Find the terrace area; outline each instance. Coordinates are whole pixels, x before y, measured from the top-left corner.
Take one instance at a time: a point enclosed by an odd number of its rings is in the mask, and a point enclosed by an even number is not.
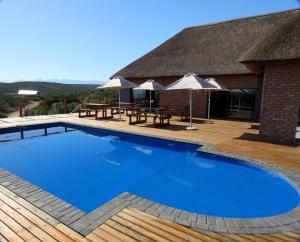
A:
[[[99,226],[95,230],[84,236],[78,233],[13,192],[3,185],[1,180],[0,191],[0,241],[9,241],[298,241],[300,237],[300,231],[263,234],[239,234],[233,231],[221,232],[212,232],[202,229],[192,229],[174,222],[145,213],[129,206],[110,216]],[[185,130],[187,123],[179,121],[179,117],[172,118],[171,125],[161,128],[155,127],[149,123],[134,125],[130,125],[126,122],[119,122],[99,120],[92,118],[78,118],[76,114],[66,114],[62,115],[36,116],[31,117],[0,119],[0,129],[10,127],[56,122],[64,122],[102,128],[146,135],[206,144],[216,152],[230,154],[257,159],[286,168],[291,171],[300,174],[300,145],[286,146],[264,142],[258,138],[258,123],[223,120],[215,120],[214,124],[205,124],[202,119],[194,118],[194,125],[199,130],[191,131]]]

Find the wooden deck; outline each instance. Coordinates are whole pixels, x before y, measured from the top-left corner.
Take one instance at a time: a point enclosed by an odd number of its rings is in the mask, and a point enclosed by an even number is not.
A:
[[[106,242],[115,241],[175,241],[238,241],[242,242],[259,241],[263,242],[272,241],[300,241],[300,231],[289,232],[281,234],[261,235],[245,235],[218,233],[194,230],[172,222],[149,215],[132,208],[126,208],[112,217],[91,233],[85,237],[82,236],[35,207],[21,198],[2,187],[0,193],[0,241],[28,241],[32,242],[39,241],[108,241]]]

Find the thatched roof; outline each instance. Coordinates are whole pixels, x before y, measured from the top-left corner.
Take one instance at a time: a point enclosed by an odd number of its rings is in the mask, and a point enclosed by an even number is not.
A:
[[[293,15],[300,12],[300,9],[283,12],[258,16],[224,22],[202,26],[198,26],[185,29],[156,48],[119,71],[114,75],[121,75],[127,78],[146,77],[179,76],[192,72],[202,75],[242,74],[250,73],[250,70],[238,61],[240,56],[254,44],[258,42],[262,37],[267,35],[272,29]]]
[[[300,10],[298,12],[283,22],[277,27],[276,27],[267,35],[251,47],[241,56],[240,60],[241,62],[260,61],[283,60],[296,59],[300,59]]]

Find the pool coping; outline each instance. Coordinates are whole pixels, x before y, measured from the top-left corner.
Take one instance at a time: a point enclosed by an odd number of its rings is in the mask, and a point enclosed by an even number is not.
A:
[[[289,212],[274,216],[259,218],[229,218],[210,216],[189,212],[160,204],[127,192],[123,193],[97,208],[90,213],[86,213],[52,194],[1,168],[0,169],[0,185],[11,191],[71,228],[77,232],[85,236],[123,209],[130,206],[148,214],[161,218],[170,220],[188,227],[215,232],[238,233],[242,234],[279,233],[300,229],[300,204]],[[150,137],[202,145],[197,151],[205,154],[223,156],[235,160],[241,160],[247,164],[254,165],[268,170],[284,177],[300,191],[300,176],[296,173],[282,167],[255,159],[238,155],[213,151],[213,145],[196,142],[187,141],[182,139],[174,139],[168,138],[158,135],[148,135],[143,133],[131,132],[115,129],[110,129],[89,125],[80,124],[73,122],[53,122],[64,125],[72,125],[120,132],[145,136]],[[37,124],[26,125],[26,127],[33,126]],[[16,127],[21,127],[25,125],[17,125]],[[45,125],[51,123],[47,122]]]

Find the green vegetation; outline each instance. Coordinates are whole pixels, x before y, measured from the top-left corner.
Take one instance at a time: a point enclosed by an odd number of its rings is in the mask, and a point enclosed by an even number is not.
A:
[[[66,103],[66,111],[67,113],[71,112],[77,108],[82,102],[86,102],[105,103],[110,104],[114,103],[117,99],[117,94],[116,90],[97,90],[93,90],[88,92],[79,92],[75,94],[50,95],[44,96],[41,100],[39,105],[31,109],[25,109],[25,116],[41,115],[46,114],[61,114],[65,112],[65,101]]]
[[[98,85],[80,84],[62,84],[58,83],[42,82],[33,82],[27,81],[29,82],[24,82],[4,83],[0,83],[0,94],[16,94],[20,89],[31,90],[38,90],[41,96],[42,95],[54,95],[69,94],[74,93],[94,90],[97,86]]]
[[[118,101],[118,93],[116,89],[99,89],[89,94],[88,99],[89,102],[102,103],[110,104],[111,105]]]
[[[19,106],[19,98],[15,96],[5,95],[1,95],[0,93],[0,118],[3,118],[7,116],[7,114],[13,112],[17,110]]]
[[[0,83],[0,118],[7,117],[6,115],[19,109],[20,97],[16,96],[16,93],[21,89],[34,90],[38,90],[40,95],[38,97],[34,97],[34,101],[39,101],[39,105],[33,108],[24,110],[25,116],[49,114],[58,114],[66,112],[71,112],[83,102],[107,103],[112,104],[117,101],[117,90],[112,89],[100,90],[96,89],[97,85],[73,84],[66,84],[43,82],[17,82],[13,83]],[[27,105],[30,98],[23,99],[23,105]]]
[[[39,105],[33,108],[24,110],[26,116],[49,114],[60,114],[65,112],[65,99],[66,101],[66,111],[71,112],[84,101],[100,103],[106,103],[111,104],[117,101],[117,91],[109,89],[105,90],[97,90],[96,87],[98,85],[65,84],[41,82],[19,82],[15,83],[0,83],[0,118],[7,117],[7,114],[16,111],[19,107],[20,97],[15,95],[20,89],[39,90],[40,96],[33,98],[37,101],[39,101]],[[29,98],[24,99],[23,103],[25,106],[28,102]]]

